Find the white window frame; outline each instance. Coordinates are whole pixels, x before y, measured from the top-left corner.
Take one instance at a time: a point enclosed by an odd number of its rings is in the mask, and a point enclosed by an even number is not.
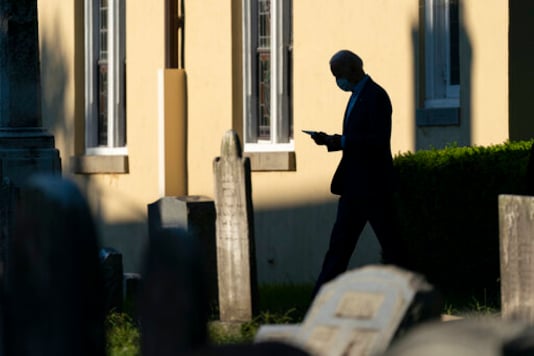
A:
[[[459,107],[460,103],[460,84],[454,85],[450,83],[450,72],[451,68],[450,57],[450,37],[449,6],[450,0],[425,0],[425,102],[424,104],[425,108],[434,108]]]
[[[292,49],[289,36],[292,6],[292,2],[287,0],[271,0],[271,10],[270,26],[271,30],[270,49],[270,140],[256,140],[251,133],[254,129],[251,124],[255,119],[257,123],[258,98],[254,97],[258,78],[255,58],[257,31],[257,24],[254,19],[256,8],[255,0],[243,0],[243,51],[244,77],[243,81],[244,95],[244,151],[249,152],[294,151],[294,146],[291,129],[292,116],[291,109],[290,67],[292,59],[291,53]]]
[[[107,58],[108,64],[107,71],[107,145],[98,145],[98,64],[100,43],[99,22],[101,0],[85,0],[84,9],[85,37],[84,41],[85,51],[85,154],[90,155],[127,155],[126,137],[125,96],[125,0],[108,0],[107,19]]]

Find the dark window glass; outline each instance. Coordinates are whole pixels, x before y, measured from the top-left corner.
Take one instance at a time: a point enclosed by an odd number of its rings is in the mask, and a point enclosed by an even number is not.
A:
[[[258,92],[258,130],[257,134],[258,139],[264,139],[269,140],[271,135],[270,128],[271,130],[270,99],[270,82],[271,50],[270,46],[271,36],[271,23],[270,0],[258,0],[258,45],[257,52],[258,84],[257,88]]]
[[[107,61],[108,45],[107,39],[108,33],[107,14],[108,16],[108,4],[107,0],[101,0],[100,5],[99,30],[100,38],[99,47],[98,70],[98,125],[97,146],[106,146],[108,142],[107,137],[108,115],[107,107],[108,99],[108,93],[107,89],[108,81],[108,65]]]
[[[458,0],[450,0],[449,3],[449,37],[450,59],[449,57],[450,65],[450,70],[449,85],[459,85],[460,83],[459,38],[459,11]]]

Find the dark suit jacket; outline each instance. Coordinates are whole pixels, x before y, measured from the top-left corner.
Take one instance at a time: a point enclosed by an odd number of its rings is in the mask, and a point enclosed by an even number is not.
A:
[[[385,90],[369,78],[359,95],[350,115],[344,123],[343,132],[345,139],[344,149],[338,142],[327,147],[329,151],[343,150],[342,157],[333,178],[331,185],[331,192],[338,195],[349,196],[366,196],[391,193],[394,189],[394,173],[392,156],[390,147],[392,106],[388,95]]]

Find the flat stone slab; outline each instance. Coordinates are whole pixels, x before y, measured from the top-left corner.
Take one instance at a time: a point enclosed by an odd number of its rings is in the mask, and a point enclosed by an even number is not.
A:
[[[300,324],[274,324],[272,325],[262,325],[258,331],[255,337],[254,342],[258,342],[277,341],[295,344],[297,339],[295,337],[298,332],[300,328]]]
[[[431,285],[426,282],[422,276],[393,266],[375,265],[348,271],[322,287],[301,325],[266,325],[261,327],[254,341],[279,341],[294,345],[314,355],[334,356],[339,355],[381,355],[397,335],[419,322],[433,319],[440,320],[442,307],[441,300]]]
[[[296,336],[299,343],[305,344],[312,354],[333,356],[338,355],[373,355],[383,353],[398,332],[411,326],[420,321],[435,318],[439,320],[441,305],[431,285],[426,282],[422,276],[393,266],[376,265],[365,267],[347,272],[322,287],[308,312],[304,321]]]

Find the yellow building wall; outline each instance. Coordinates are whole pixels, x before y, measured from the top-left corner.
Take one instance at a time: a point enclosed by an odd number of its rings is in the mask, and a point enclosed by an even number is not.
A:
[[[420,0],[347,1],[339,0],[326,3],[319,0],[293,0],[293,88],[294,140],[296,159],[296,172],[252,172],[259,280],[294,281],[313,280],[320,266],[335,215],[336,197],[329,193],[330,180],[340,157],[340,153],[329,153],[322,147],[318,147],[300,130],[309,129],[339,134],[348,95],[337,88],[329,69],[328,60],[338,49],[351,49],[362,57],[365,71],[388,91],[393,105],[392,150],[394,154],[431,146],[439,147],[451,142],[482,145],[501,142],[507,139],[507,28],[508,24],[507,1],[464,1],[461,10],[462,50],[469,52],[469,57],[462,59],[463,72],[467,85],[462,81],[462,115],[460,127],[416,127],[415,115],[421,93],[420,26]],[[211,161],[219,152],[220,141],[224,132],[232,128],[241,130],[236,123],[243,120],[241,108],[236,107],[235,95],[243,95],[234,88],[240,85],[241,78],[236,75],[240,68],[241,40],[239,30],[241,1],[196,0],[186,2],[187,33],[186,68],[189,75],[188,95],[189,193],[213,196],[213,177]],[[377,260],[376,243],[368,239],[373,233],[367,229],[361,241],[367,241],[356,250],[352,265],[368,262],[367,255],[372,255],[371,262]]]
[[[336,199],[329,191],[330,180],[340,157],[340,153],[329,153],[322,147],[317,147],[301,129],[320,130],[331,133],[340,133],[343,115],[348,96],[337,88],[329,68],[329,59],[338,49],[349,48],[362,56],[366,71],[390,93],[395,110],[392,142],[395,152],[413,149],[414,71],[412,47],[412,29],[417,20],[418,1],[387,1],[386,11],[374,2],[334,1],[325,6],[322,0],[295,0],[293,4],[294,58],[293,73],[294,140],[296,156],[296,172],[253,172],[252,177],[259,280],[313,280],[321,262],[335,214]],[[186,2],[186,70],[188,74],[188,143],[189,194],[213,196],[213,175],[211,162],[220,152],[220,143],[225,130],[240,129],[236,123],[243,120],[240,104],[232,95],[243,95],[235,90],[236,84],[240,87],[242,78],[236,76],[236,65],[240,69],[241,53],[241,1],[198,0]]]
[[[472,61],[470,77],[470,93],[462,93],[462,98],[467,101],[467,96],[470,95],[471,117],[471,145],[487,145],[501,143],[509,138],[508,121],[509,89],[508,60],[509,56],[508,41],[509,19],[509,2],[504,0],[494,1],[480,1],[462,1],[463,19],[468,39],[471,45],[471,55]]]
[[[507,56],[508,0],[472,0],[462,2],[462,50],[469,52],[468,65],[462,58],[462,75],[467,75],[467,89],[462,78],[462,126],[419,129],[414,122],[420,91],[419,32],[420,0],[333,0],[326,3],[320,0],[293,0],[293,106],[296,170],[289,172],[253,172],[252,177],[259,276],[261,281],[296,282],[313,281],[320,266],[335,216],[337,199],[329,191],[330,180],[340,157],[340,153],[327,153],[324,147],[317,146],[300,130],[309,129],[339,134],[348,95],[337,88],[329,68],[329,59],[338,49],[351,49],[362,57],[365,71],[388,91],[393,105],[392,150],[394,154],[409,151],[434,143],[445,144],[450,138],[459,137],[471,144],[483,145],[501,142],[508,138],[508,95]],[[172,82],[174,74],[165,75],[165,1],[128,0],[126,4],[127,110],[127,129],[129,174],[72,175],[71,157],[83,152],[84,69],[83,64],[83,0],[39,0],[43,101],[43,123],[54,135],[62,158],[64,175],[74,178],[86,194],[100,224],[103,243],[123,251],[126,271],[139,270],[139,256],[148,233],[145,207],[167,193],[183,192],[190,195],[214,196],[212,162],[220,153],[221,138],[228,129],[235,129],[241,133],[243,119],[242,108],[241,0],[185,0],[185,76],[187,103],[186,138],[177,145],[162,131],[162,101],[173,104],[162,88],[180,85]],[[162,156],[166,146],[177,150],[180,145],[187,155],[187,185],[173,185],[165,181],[168,174],[180,175],[177,170],[164,169],[172,164]],[[353,258],[352,266],[377,260],[377,247],[368,228]]]
[[[147,238],[147,205],[161,197],[165,182],[158,153],[158,143],[163,139],[159,129],[160,109],[157,104],[162,85],[157,73],[164,68],[165,42],[165,10],[163,1],[127,0],[126,5],[126,47],[127,139],[129,172],[125,174],[72,174],[71,159],[77,154],[83,154],[84,122],[83,1],[79,0],[40,0],[38,4],[40,29],[43,100],[43,125],[55,135],[56,146],[60,151],[63,167],[63,175],[75,179],[87,197],[100,228],[100,234],[103,245],[117,248],[124,254],[125,271],[138,270],[143,245]]]
[[[213,196],[213,183],[212,162],[215,157],[220,155],[220,145],[221,139],[226,131],[232,128],[233,110],[232,79],[232,42],[232,2],[228,0],[185,1],[186,31],[187,38],[185,42],[185,68],[188,80],[188,170],[189,174],[188,183],[188,194]]]
[[[501,143],[509,138],[508,121],[509,91],[508,58],[509,58],[508,39],[509,16],[508,1],[504,0],[488,1],[477,0],[473,1],[460,1],[460,65],[461,69],[460,102],[460,126],[417,127],[416,132],[416,139],[415,148],[420,149],[427,149],[431,147],[441,148],[449,144],[470,145],[487,145]]]

